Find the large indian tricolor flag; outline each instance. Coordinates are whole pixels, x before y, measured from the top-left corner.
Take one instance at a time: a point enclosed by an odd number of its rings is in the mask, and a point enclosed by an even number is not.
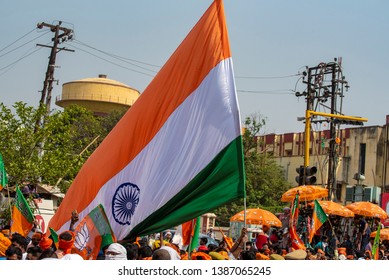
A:
[[[99,204],[103,205],[112,228],[118,240],[156,232],[181,224],[215,208],[245,195],[244,182],[245,184],[240,117],[223,4],[221,0],[216,0],[212,4],[138,99],[82,167],[49,225],[60,232],[68,229],[72,210],[78,210],[80,221]]]

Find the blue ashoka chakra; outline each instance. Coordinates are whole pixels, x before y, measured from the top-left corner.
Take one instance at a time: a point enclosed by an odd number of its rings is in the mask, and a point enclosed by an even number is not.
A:
[[[113,197],[112,202],[112,210],[113,216],[116,222],[122,225],[131,225],[131,219],[139,202],[140,190],[137,186],[131,183],[124,183],[118,187]]]

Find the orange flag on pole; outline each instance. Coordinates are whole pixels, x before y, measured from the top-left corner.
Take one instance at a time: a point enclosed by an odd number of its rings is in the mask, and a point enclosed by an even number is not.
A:
[[[192,238],[194,234],[194,230],[196,222],[196,219],[192,219],[194,220],[191,220],[182,224],[182,242],[183,246],[186,246],[190,244],[191,238]]]
[[[294,200],[293,201],[291,207],[291,214],[289,228],[289,232],[292,244],[292,248],[295,249],[301,249],[305,250],[306,248],[303,242],[299,236],[298,235],[296,229],[298,219],[299,211],[299,194],[297,193]]]
[[[17,186],[16,188],[15,203],[13,207],[12,216],[11,232],[17,232],[25,237],[29,234],[33,226],[34,218],[33,214],[29,206],[27,201],[24,196],[19,187]]]
[[[226,244],[228,250],[229,252],[234,244],[233,239],[225,235],[223,231],[222,231],[220,227],[219,228],[219,232],[220,230],[223,239]]]
[[[328,218],[326,214],[317,200],[314,200],[314,206],[312,219],[312,223],[310,226],[309,243],[311,243],[313,238],[315,234],[319,229],[327,220]]]

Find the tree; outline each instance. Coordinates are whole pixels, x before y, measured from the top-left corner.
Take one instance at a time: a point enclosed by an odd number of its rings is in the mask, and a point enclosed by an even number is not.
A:
[[[33,184],[42,184],[57,185],[65,192],[83,164],[125,112],[115,112],[106,119],[94,116],[92,112],[80,106],[71,106],[62,111],[54,112],[46,118],[45,124],[36,129],[36,121],[42,113],[40,109],[36,109],[21,102],[17,102],[13,105],[15,113],[1,103],[0,108],[0,147],[9,177],[9,186],[26,182]]]
[[[244,158],[245,162],[246,184],[246,202],[247,208],[260,208],[268,210],[274,213],[281,210],[283,205],[280,199],[282,195],[290,186],[285,178],[283,168],[276,163],[272,157],[265,152],[260,152],[258,148],[258,138],[262,129],[266,123],[265,119],[258,115],[253,115],[246,118],[244,125],[243,142]],[[229,219],[235,214],[244,209],[244,201],[241,199],[225,205],[214,210],[217,217],[218,224],[221,226],[229,226]]]

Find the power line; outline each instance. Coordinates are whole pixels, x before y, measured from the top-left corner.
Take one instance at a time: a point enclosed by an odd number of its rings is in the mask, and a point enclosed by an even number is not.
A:
[[[0,56],[1,57],[2,57],[22,47],[26,45],[31,42],[32,42],[48,33],[49,31],[42,34],[41,35],[36,37],[25,43],[1,55]]]
[[[292,94],[293,96],[294,92],[293,91],[289,89],[275,90],[265,90],[261,91],[249,90],[239,90],[238,88],[237,92],[247,93],[251,93],[268,94]]]
[[[296,74],[284,76],[269,76],[265,77],[255,76],[235,76],[235,78],[242,79],[278,79],[289,78],[299,76],[302,74],[298,73]]]
[[[33,29],[22,36],[16,40],[0,50],[0,52],[1,52],[9,47],[22,39],[37,29],[38,28],[35,28]]]
[[[134,62],[145,65],[153,67],[160,68],[161,66],[149,63],[144,62],[137,60],[129,58],[128,58],[103,51],[87,44],[75,39],[74,42],[79,44],[97,51],[114,58],[122,61],[125,60],[125,62],[129,63],[128,61]],[[131,64],[138,67],[141,67],[135,64]],[[153,71],[145,68],[144,69],[151,71]]]
[[[39,48],[35,50],[25,55],[24,55],[15,61],[2,68],[0,68],[0,72],[1,71],[9,67],[10,67],[9,69],[0,74],[0,76],[6,73],[7,72],[20,61],[29,56],[40,50],[42,48]]]
[[[99,56],[92,53],[83,49],[73,46],[75,45],[67,44],[78,50],[82,51],[100,59],[107,62],[119,67],[138,73],[149,76],[149,77],[153,77],[155,76],[144,72],[143,72],[133,69],[127,67],[114,62]]]

